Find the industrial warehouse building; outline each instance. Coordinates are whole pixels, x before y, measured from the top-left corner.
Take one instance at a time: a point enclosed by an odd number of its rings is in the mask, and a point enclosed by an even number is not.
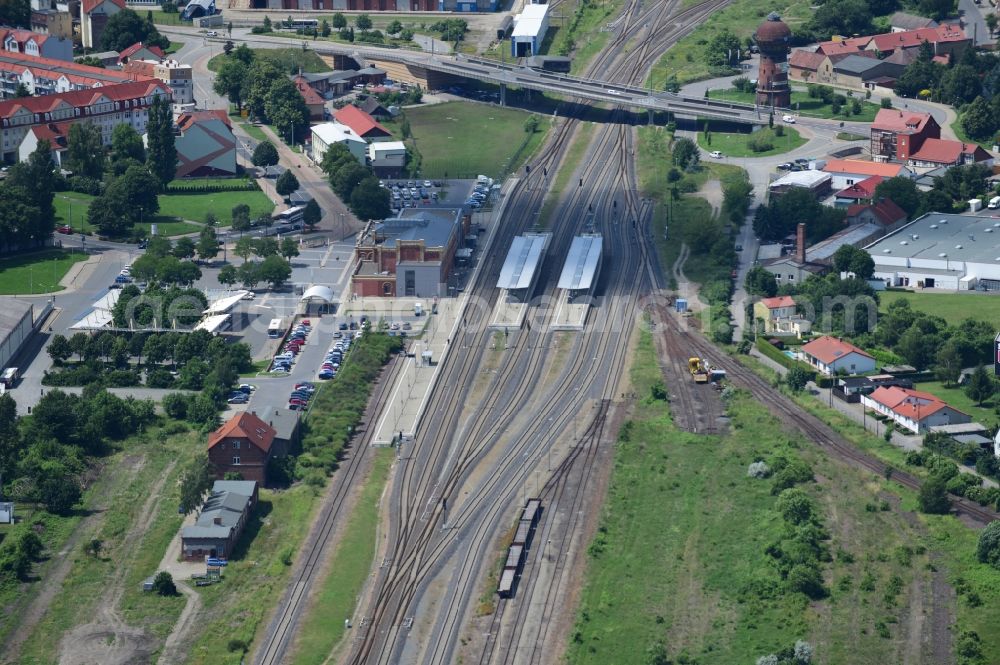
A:
[[[514,19],[514,25],[511,35],[511,53],[513,57],[529,57],[538,55],[540,47],[545,38],[549,23],[548,9],[550,5],[544,4],[526,4],[520,14],[516,15]]]
[[[12,298],[0,298],[0,370],[6,368],[17,353],[33,332],[33,308],[32,303]]]
[[[931,212],[925,215],[865,248],[873,257],[875,264],[875,279],[884,280],[888,286],[947,289],[952,290],[1000,290],[1000,221],[994,218]]]

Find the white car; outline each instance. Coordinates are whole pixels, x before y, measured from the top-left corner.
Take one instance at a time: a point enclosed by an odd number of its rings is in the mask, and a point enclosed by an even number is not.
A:
[[[782,118],[782,121],[788,124],[795,124],[796,120],[794,116],[785,114]]]
[[[216,31],[208,31],[206,34],[207,37],[218,37],[218,32]]]
[[[722,152],[717,150],[709,153],[709,156],[713,158],[720,159],[723,157]]]

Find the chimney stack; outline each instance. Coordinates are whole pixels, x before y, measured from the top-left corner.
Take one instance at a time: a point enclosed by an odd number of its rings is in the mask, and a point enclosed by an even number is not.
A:
[[[222,522],[221,517],[214,517],[213,519],[213,523],[216,525],[220,525],[221,527]]]
[[[805,238],[805,223],[799,223],[797,227],[796,242],[796,261],[804,264],[806,261]]]

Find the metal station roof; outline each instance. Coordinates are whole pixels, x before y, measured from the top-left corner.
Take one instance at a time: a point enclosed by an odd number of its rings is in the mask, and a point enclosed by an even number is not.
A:
[[[559,289],[576,290],[591,289],[601,256],[602,246],[602,236],[598,234],[588,234],[574,237],[558,283]]]
[[[205,330],[210,333],[215,333],[221,328],[228,318],[230,314],[219,314],[205,317],[193,330]]]
[[[110,311],[104,310],[93,310],[86,316],[70,326],[70,329],[77,330],[98,330],[107,327],[113,320],[113,315]]]
[[[92,307],[95,310],[112,311],[120,297],[121,293],[119,289],[110,290],[107,294],[93,304]]]
[[[526,235],[515,237],[502,267],[497,287],[512,290],[528,288],[531,284],[548,240],[548,235]]]
[[[244,296],[248,295],[251,291],[243,290],[238,290],[211,303],[208,309],[204,310],[203,314],[209,316],[219,314],[227,314],[242,300]]]

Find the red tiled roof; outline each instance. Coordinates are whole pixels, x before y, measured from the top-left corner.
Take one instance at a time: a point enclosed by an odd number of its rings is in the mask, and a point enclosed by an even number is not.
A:
[[[901,133],[916,133],[922,131],[930,121],[932,116],[928,113],[920,113],[904,111],[897,109],[879,109],[871,129]]]
[[[812,52],[798,49],[793,51],[789,59],[789,66],[810,71],[816,71],[826,58],[828,56],[822,53]]]
[[[0,101],[0,118],[8,118],[19,109],[23,108],[33,113],[44,113],[50,111],[63,103],[76,107],[88,106],[102,95],[112,101],[120,101],[145,97],[157,90],[162,94],[170,96],[169,88],[158,81],[131,81],[95,88],[35,97],[29,97]]]
[[[68,130],[72,123],[72,121],[57,123],[51,123],[33,126],[31,130],[38,140],[48,140],[53,150],[59,150],[66,147]]]
[[[356,132],[359,136],[364,137],[374,131],[379,132],[387,136],[392,134],[369,115],[360,109],[352,105],[348,105],[335,112],[334,116],[337,121],[347,126]]]
[[[871,42],[877,51],[888,52],[900,48],[904,48],[918,46],[926,41],[931,44],[960,42],[968,39],[962,28],[955,24],[944,24],[936,27],[919,29],[907,31],[875,35],[871,38]]]
[[[852,205],[847,208],[847,218],[854,217],[866,210],[871,210],[873,214],[879,222],[887,226],[906,219],[906,213],[893,201],[887,198],[883,198],[871,204],[856,204]]]
[[[857,174],[867,176],[880,175],[887,178],[896,177],[904,168],[901,164],[880,163],[857,160],[829,160],[823,170],[829,173]]]
[[[118,61],[121,62],[144,48],[157,57],[161,59],[165,58],[164,52],[157,46],[146,46],[141,42],[137,42],[120,52],[119,55]]]
[[[141,60],[130,60],[122,66],[122,71],[132,74],[153,78],[155,63]]]
[[[972,156],[975,161],[983,161],[991,158],[990,154],[976,144],[969,144],[959,141],[929,138],[924,140],[919,150],[910,156],[911,160],[936,163],[946,165],[959,163],[964,155]]]
[[[96,8],[105,2],[105,0],[82,0],[81,7],[82,12],[88,14]],[[122,9],[126,7],[125,0],[106,0]]]
[[[870,399],[884,406],[898,415],[918,422],[942,409],[950,405],[929,393],[893,386],[891,387],[879,387],[869,395]],[[953,407],[949,408],[962,413]]]
[[[774,309],[788,307],[794,307],[796,304],[793,297],[788,295],[775,297],[765,298],[760,301],[763,305],[769,309]]]
[[[23,53],[23,44],[32,38],[40,47],[50,36],[28,30],[18,29],[0,28],[0,42],[6,41],[8,36],[12,36],[21,48]]]
[[[183,131],[191,125],[203,120],[217,119],[221,120],[225,125],[231,129],[232,125],[230,119],[225,111],[221,109],[216,109],[212,110],[202,110],[185,112],[179,115],[176,121],[176,126]]]
[[[276,430],[252,413],[244,412],[229,420],[208,437],[208,449],[212,448],[225,438],[236,438],[248,440],[265,453],[269,451],[276,435]]]
[[[865,49],[871,40],[870,36],[859,37],[840,40],[833,40],[820,43],[816,51],[822,53],[829,55],[834,54],[851,54]]]
[[[810,342],[802,347],[803,352],[819,360],[824,364],[829,365],[840,358],[851,353],[856,353],[868,358],[872,358],[872,356],[866,352],[848,342],[829,336],[824,336]]]
[[[885,179],[883,176],[875,175],[847,187],[836,194],[837,198],[870,199],[873,197],[875,188]]]
[[[304,102],[308,105],[324,104],[324,99],[309,84],[303,76],[296,76],[293,80],[300,94],[303,98]]]

